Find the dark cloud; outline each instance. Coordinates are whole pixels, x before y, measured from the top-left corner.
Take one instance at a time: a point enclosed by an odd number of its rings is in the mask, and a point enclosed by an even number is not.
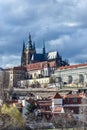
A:
[[[0,66],[5,67],[5,66],[14,65],[12,66],[19,64],[20,62],[19,60],[21,56],[22,44],[22,43],[24,39],[27,44],[28,38],[29,31],[30,32],[32,36],[32,40],[36,42],[36,44],[37,50],[42,51],[42,44],[44,38],[45,42],[48,52],[54,49],[59,51],[59,52],[63,57],[64,58],[69,59],[71,63],[76,63],[85,62],[87,58],[86,56],[87,38],[87,0],[83,1],[83,0],[44,0],[45,1],[38,0],[32,1],[34,0],[20,0],[22,1],[14,0],[7,0],[4,2],[5,1],[0,1],[0,53],[1,61]],[[7,57],[8,54],[9,60]]]

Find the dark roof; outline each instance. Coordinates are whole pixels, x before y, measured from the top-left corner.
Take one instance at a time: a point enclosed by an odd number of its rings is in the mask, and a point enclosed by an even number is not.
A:
[[[39,61],[44,61],[45,59],[44,60],[44,55],[42,54],[37,53],[39,54],[34,54],[33,56],[33,60],[36,61],[41,62]]]
[[[2,70],[4,69],[0,67],[0,70]]]
[[[53,99],[62,98],[62,97],[58,92],[54,95]]]

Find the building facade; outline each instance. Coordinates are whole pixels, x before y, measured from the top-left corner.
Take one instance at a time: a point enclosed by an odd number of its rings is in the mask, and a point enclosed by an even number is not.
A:
[[[49,83],[49,79],[51,75],[55,71],[57,67],[62,66],[68,65],[68,62],[66,60],[62,60],[62,59],[58,52],[56,51],[52,52],[48,52],[47,54],[46,50],[44,41],[43,44],[42,53],[37,53],[35,45],[35,42],[32,41],[31,36],[29,33],[28,43],[26,45],[24,41],[23,42],[23,46],[21,58],[21,66],[19,67],[14,67],[14,81],[13,85],[16,86],[25,86],[29,87],[32,84],[36,82],[39,82],[41,84],[47,84]]]
[[[7,69],[3,69],[3,86],[5,89],[9,89],[13,87],[13,68],[9,68]]]
[[[51,76],[55,78],[57,82],[63,82],[61,83],[65,84],[73,86],[72,85],[79,87],[84,87],[82,86],[87,87],[87,64],[78,64],[76,65],[64,66],[60,67],[56,70],[55,71],[53,75]]]
[[[41,84],[48,84],[49,82],[50,77],[54,72],[57,68],[57,67],[62,66],[69,65],[67,61],[66,60],[62,60],[62,59],[58,52],[56,51],[50,52],[46,52],[45,44],[43,41],[43,44],[42,53],[37,53],[35,45],[35,42],[32,41],[31,36],[29,33],[28,43],[26,45],[24,41],[23,42],[23,46],[21,58],[21,65],[16,67],[14,67],[11,69],[4,69],[4,86],[7,87],[13,86],[14,87],[27,86],[27,87],[36,82],[39,82]]]

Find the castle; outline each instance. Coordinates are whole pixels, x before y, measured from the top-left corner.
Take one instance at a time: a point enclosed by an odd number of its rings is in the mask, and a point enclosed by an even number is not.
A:
[[[58,52],[56,51],[50,52],[46,52],[45,44],[43,41],[43,44],[42,53],[37,53],[35,45],[36,44],[32,41],[31,36],[29,33],[28,43],[26,45],[24,41],[23,40],[23,45],[21,59],[21,65],[19,66],[14,67],[16,66],[12,67],[14,68],[5,69],[5,74],[3,75],[7,75],[3,77],[5,77],[5,81],[3,82],[7,83],[8,80],[8,85],[6,84],[3,85],[7,86],[20,87],[26,86],[28,87],[33,84],[38,82],[38,83],[42,85],[47,84],[50,82],[50,78],[51,74],[53,74],[56,69],[61,66],[65,66],[69,64],[68,63],[66,60],[62,60],[62,59]]]
[[[66,60],[62,60],[62,59],[58,52],[57,51],[51,52],[46,53],[46,50],[44,40],[43,43],[42,53],[37,53],[36,51],[35,42],[32,43],[31,35],[29,33],[29,37],[28,42],[26,45],[23,40],[23,46],[21,60],[21,66],[23,66],[34,63],[46,61],[50,62],[51,61],[55,61],[56,62],[56,66],[63,66],[68,65],[68,62]]]

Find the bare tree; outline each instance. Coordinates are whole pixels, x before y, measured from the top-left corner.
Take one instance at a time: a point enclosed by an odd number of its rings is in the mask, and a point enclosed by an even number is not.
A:
[[[87,127],[87,97],[84,98],[82,98],[82,103],[79,109],[79,122],[83,122],[81,123],[82,124],[83,130],[86,130]],[[79,124],[80,124],[80,123]]]
[[[65,113],[61,113],[57,115],[54,115],[52,119],[52,121],[55,127],[57,128],[61,128],[63,130],[65,128],[69,129],[67,128],[73,128],[73,130],[76,125],[76,122],[74,118],[75,117],[73,117],[71,112],[67,112]]]

